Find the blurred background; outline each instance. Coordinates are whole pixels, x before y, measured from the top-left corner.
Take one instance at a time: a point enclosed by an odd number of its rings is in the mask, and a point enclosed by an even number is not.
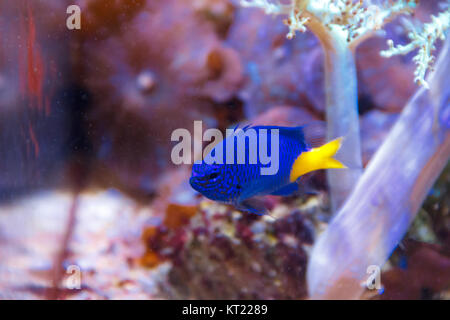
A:
[[[211,299],[303,299],[307,297],[305,275],[311,245],[331,218],[325,175],[321,171],[308,178],[305,187],[309,190],[300,197],[268,197],[267,204],[278,218],[273,220],[238,212],[234,208],[207,201],[192,190],[188,183],[190,166],[175,166],[170,159],[172,130],[183,127],[193,132],[193,120],[202,120],[205,127],[224,129],[245,122],[294,126],[324,119],[323,56],[318,40],[309,32],[297,34],[294,40],[286,40],[287,29],[280,19],[271,17],[256,9],[241,8],[237,2],[228,0],[0,0],[0,299],[174,299],[178,298]],[[408,233],[384,268],[382,275],[383,290],[368,297],[374,299],[450,299],[450,169],[448,165],[435,185]],[[360,120],[364,165],[370,160],[409,99],[418,88],[414,83],[414,66],[411,55],[382,58],[378,52],[386,48],[386,38],[405,44],[407,37],[396,19],[386,27],[386,37],[372,37],[359,46],[356,53]],[[68,30],[66,9],[71,3],[81,7],[81,30]],[[422,1],[416,12],[416,18],[426,22],[437,10],[437,1]],[[76,278],[70,266],[75,266],[81,275],[80,285],[70,286]]]

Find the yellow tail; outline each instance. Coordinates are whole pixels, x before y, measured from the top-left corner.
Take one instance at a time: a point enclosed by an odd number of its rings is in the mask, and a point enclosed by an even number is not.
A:
[[[335,139],[320,147],[311,149],[310,151],[304,152],[301,153],[294,162],[291,170],[290,177],[290,181],[293,182],[297,180],[301,176],[305,174],[313,171],[322,169],[341,168],[348,168],[343,164],[332,157],[337,153],[342,143],[343,139],[341,136],[340,138]]]

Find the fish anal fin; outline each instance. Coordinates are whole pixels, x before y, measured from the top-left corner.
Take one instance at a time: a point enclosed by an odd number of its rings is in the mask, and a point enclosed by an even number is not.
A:
[[[243,201],[239,203],[236,207],[241,210],[244,211],[258,215],[265,215],[269,212],[268,211],[264,204],[263,200],[256,198],[251,198]]]
[[[287,196],[291,195],[296,192],[299,191],[299,184],[296,182],[292,182],[282,187],[271,193],[271,195],[280,196]]]

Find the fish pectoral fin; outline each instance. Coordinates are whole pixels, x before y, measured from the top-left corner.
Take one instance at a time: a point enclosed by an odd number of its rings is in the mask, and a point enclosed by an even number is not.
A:
[[[247,199],[237,204],[236,207],[240,210],[244,211],[258,215],[264,215],[268,214],[268,211],[264,204],[263,200],[256,198],[250,198],[252,199]]]
[[[299,191],[299,184],[296,182],[292,182],[282,187],[271,193],[271,195],[280,196],[287,196],[291,195],[296,192]]]
[[[309,151],[302,152],[297,158],[294,163],[291,169],[290,176],[290,181],[293,182],[303,175],[310,172],[322,169],[329,169],[348,168],[339,161],[333,158],[339,149],[342,143],[343,138],[341,137],[333,140],[322,146],[318,148],[314,148]]]

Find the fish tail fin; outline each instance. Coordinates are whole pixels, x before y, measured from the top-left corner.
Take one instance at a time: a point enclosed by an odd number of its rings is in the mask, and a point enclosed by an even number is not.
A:
[[[318,170],[323,169],[332,169],[347,168],[346,166],[336,159],[333,158],[341,146],[343,140],[342,136],[329,142],[317,148],[312,149],[301,153],[294,162],[290,174],[290,181],[292,182],[297,180],[301,176],[307,173]]]

